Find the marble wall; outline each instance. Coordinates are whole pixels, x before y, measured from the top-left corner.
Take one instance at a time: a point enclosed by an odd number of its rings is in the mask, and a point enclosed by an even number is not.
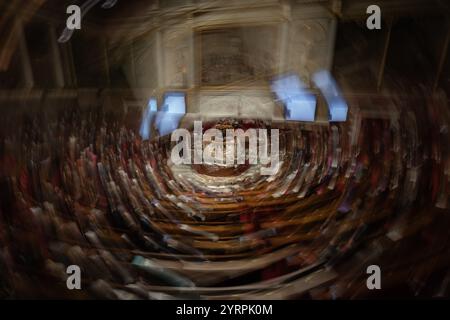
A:
[[[204,114],[228,115],[232,116],[262,114],[266,116],[275,114],[275,104],[271,100],[270,79],[280,73],[295,72],[299,74],[306,84],[310,85],[311,73],[321,69],[326,69],[331,66],[335,32],[333,17],[326,8],[326,3],[296,3],[287,5],[284,1],[273,1],[269,0],[254,8],[239,1],[233,1],[233,6],[212,10],[205,9],[201,14],[194,14],[190,11],[172,18],[161,19],[158,29],[139,40],[148,44],[138,45],[140,53],[134,64],[137,87],[151,86],[151,90],[165,91],[170,90],[185,90],[189,96],[188,112],[200,112]],[[244,91],[250,88],[254,90],[249,97]],[[146,46],[148,53],[141,52]]]

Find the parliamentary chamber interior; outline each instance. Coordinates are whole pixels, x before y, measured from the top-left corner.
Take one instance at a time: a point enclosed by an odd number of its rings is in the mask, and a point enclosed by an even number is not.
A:
[[[366,8],[373,2],[362,0],[220,0],[78,1],[82,11],[80,29],[67,29],[70,1],[43,0],[1,1],[0,7],[0,298],[127,299],[349,299],[391,297],[449,297],[450,160],[449,129],[450,62],[450,5],[444,1],[397,0],[377,2],[381,10],[381,29],[368,29]],[[244,137],[242,148],[226,149],[226,130],[259,133],[255,143],[260,146],[264,132],[272,158],[261,164],[261,148],[253,150],[251,137]],[[180,164],[174,160],[174,132],[188,133],[193,146],[198,132],[201,151],[184,149],[175,158],[188,161]],[[372,290],[367,286],[368,266],[377,265],[382,271],[382,290]],[[68,290],[67,266],[80,267],[82,290]],[[231,154],[236,157],[233,163],[214,162]],[[213,145],[212,162],[204,161],[206,150]],[[224,136],[204,141],[206,131]],[[239,149],[245,160],[238,164]]]

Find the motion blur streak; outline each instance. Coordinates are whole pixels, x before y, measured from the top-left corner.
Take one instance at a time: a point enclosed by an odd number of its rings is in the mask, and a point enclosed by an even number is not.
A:
[[[162,108],[162,112],[158,113],[155,121],[160,135],[167,135],[174,131],[178,127],[180,122],[186,111],[185,98],[184,93],[176,92],[165,93],[164,104]]]
[[[9,0],[0,5],[0,211],[0,297],[6,299],[180,299],[341,299],[417,297],[450,297],[450,130],[450,61],[447,2],[426,0],[396,0],[379,2],[382,14],[381,30],[369,30],[366,26],[368,0],[316,1],[253,0],[98,1],[81,20],[81,28],[60,44],[57,37],[66,25],[68,0]],[[193,143],[193,151],[178,150],[179,162],[170,157],[178,141],[171,141],[172,132]],[[67,285],[67,267],[80,271],[81,290]],[[381,290],[367,286],[367,269],[380,271]],[[225,158],[234,162],[204,161],[203,149],[210,159]],[[263,174],[269,166],[274,172]]]
[[[151,134],[151,127],[153,123],[154,116],[157,111],[157,103],[156,99],[152,98],[148,101],[148,105],[144,112],[139,132],[143,140],[146,140],[150,138]]]
[[[300,80],[298,76],[290,74],[290,75],[280,77],[273,81],[272,85],[272,89],[276,94],[277,98],[285,104],[286,112],[286,120],[310,121],[315,121],[316,101],[315,96],[307,92],[304,85]]]
[[[313,81],[318,88],[320,89],[326,100],[329,108],[330,117],[330,121],[345,121],[347,118],[347,113],[348,107],[345,101],[342,97],[340,91],[337,87],[337,85],[332,77],[328,71],[324,70],[315,73],[312,77]]]

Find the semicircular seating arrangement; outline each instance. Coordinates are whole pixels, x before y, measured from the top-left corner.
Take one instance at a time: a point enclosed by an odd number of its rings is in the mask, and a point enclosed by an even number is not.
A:
[[[179,298],[222,299],[351,298],[368,296],[366,267],[378,264],[386,275],[382,285],[388,290],[407,282],[417,293],[430,292],[438,295],[440,280],[448,276],[448,239],[449,153],[447,120],[434,118],[442,106],[428,100],[430,113],[421,118],[418,110],[399,107],[399,117],[395,119],[376,119],[353,116],[345,123],[315,124],[234,119],[211,120],[204,126],[222,129],[231,122],[234,128],[262,128],[279,130],[279,167],[275,175],[260,175],[260,165],[243,164],[224,168],[216,165],[174,165],[170,159],[173,144],[169,135],[143,141],[138,134],[138,119],[131,120],[102,113],[73,111],[54,119],[27,118],[19,130],[2,140],[0,240],[0,295],[20,297],[41,297],[133,299],[164,299]],[[81,269],[83,290],[66,290],[66,267],[77,264]],[[438,279],[425,287],[421,280],[436,275]]]

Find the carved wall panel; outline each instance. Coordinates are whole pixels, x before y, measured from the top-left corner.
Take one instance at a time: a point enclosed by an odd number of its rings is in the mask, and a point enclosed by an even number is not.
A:
[[[287,66],[293,71],[298,72],[302,79],[308,84],[312,73],[318,70],[323,69],[328,67],[329,52],[333,48],[329,48],[330,38],[333,36],[331,30],[331,19],[327,18],[318,18],[316,19],[305,19],[294,21],[290,24],[290,28],[289,32]]]
[[[196,51],[201,55],[200,60],[200,81],[201,85],[227,85],[231,84],[235,85],[252,84],[266,80],[269,77],[276,71],[279,60],[278,53],[278,43],[277,39],[278,29],[274,26],[259,26],[253,27],[249,26],[247,27],[233,27],[203,31],[200,35],[200,50]]]
[[[164,71],[164,84],[168,87],[187,87],[189,83],[189,79],[193,64],[194,62],[192,52],[192,47],[193,39],[192,30],[188,27],[184,28],[170,28],[163,31],[162,52]]]
[[[239,103],[240,97],[235,95],[231,95],[226,95],[221,96],[217,95],[201,95],[199,101],[200,106],[200,110],[199,110],[202,115],[227,116],[238,116],[239,112]]]
[[[240,116],[252,118],[256,115],[260,118],[266,118],[270,119],[276,116],[275,109],[276,109],[275,104],[272,98],[268,95],[260,95],[256,96],[246,95],[242,95],[240,101],[239,114]]]

